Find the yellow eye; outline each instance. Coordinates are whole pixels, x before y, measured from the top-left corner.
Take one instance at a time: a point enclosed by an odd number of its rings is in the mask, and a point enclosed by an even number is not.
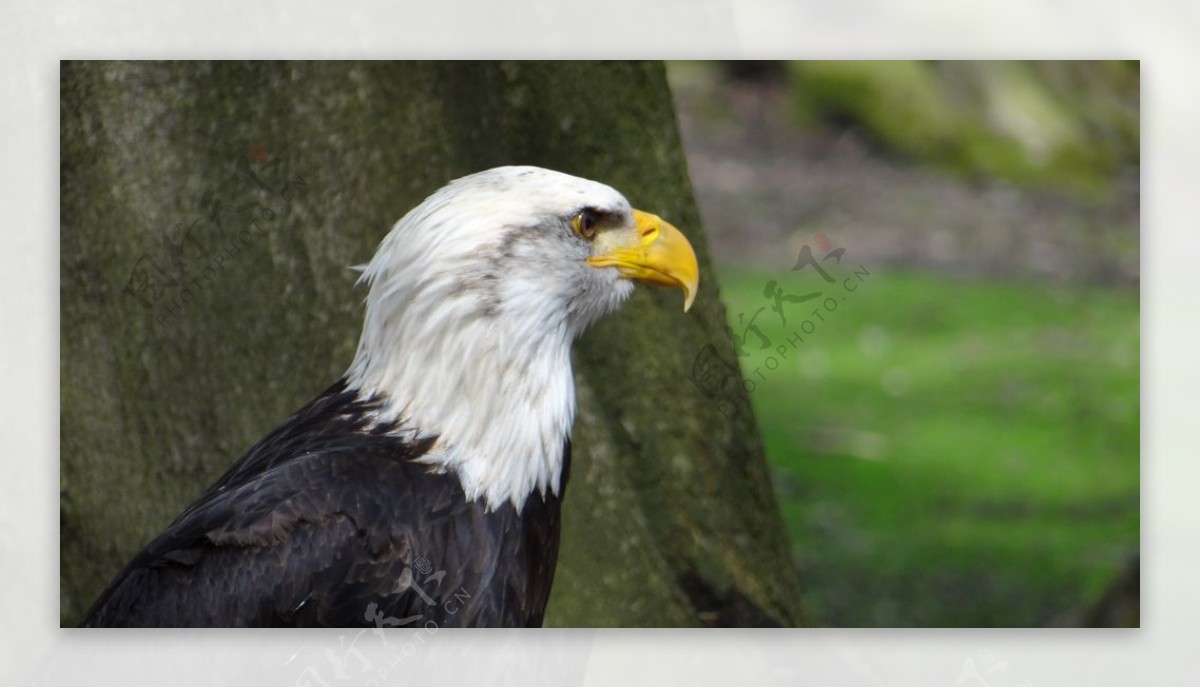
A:
[[[596,231],[596,214],[590,209],[584,209],[571,219],[571,224],[574,231],[580,237],[590,241],[594,238]]]

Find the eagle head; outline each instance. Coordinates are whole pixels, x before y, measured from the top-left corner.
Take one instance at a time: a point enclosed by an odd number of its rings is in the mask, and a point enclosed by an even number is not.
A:
[[[350,387],[379,402],[381,418],[412,438],[437,438],[425,460],[440,470],[455,470],[469,499],[485,499],[492,509],[509,502],[519,508],[533,492],[559,491],[563,452],[576,408],[569,346],[593,321],[614,310],[631,294],[634,280],[682,288],[685,312],[695,299],[699,269],[693,249],[680,231],[657,216],[634,209],[620,193],[604,184],[537,167],[514,166],[491,169],[455,180],[426,199],[396,223],[359,279],[369,285],[362,338],[347,377]]]

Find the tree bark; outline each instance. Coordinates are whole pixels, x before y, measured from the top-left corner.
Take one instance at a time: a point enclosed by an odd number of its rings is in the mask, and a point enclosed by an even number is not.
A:
[[[688,178],[663,67],[656,63],[65,63],[61,71],[61,622],[72,626],[122,565],[260,437],[339,377],[351,361],[361,326],[363,293],[348,266],[365,263],[396,219],[450,179],[497,165],[534,164],[605,182],[685,230],[698,252],[703,280],[694,309],[685,317],[677,291],[641,288],[621,312],[602,321],[575,346],[579,406],[561,557],[546,624],[560,626],[794,625],[800,621],[798,583],[749,402],[737,384],[717,395],[693,370],[703,356],[736,362]]]

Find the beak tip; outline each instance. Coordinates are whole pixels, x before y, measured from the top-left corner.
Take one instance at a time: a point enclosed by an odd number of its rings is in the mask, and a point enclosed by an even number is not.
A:
[[[690,309],[694,302],[696,297],[696,293],[694,289],[690,289],[686,291],[683,310],[686,314]]]

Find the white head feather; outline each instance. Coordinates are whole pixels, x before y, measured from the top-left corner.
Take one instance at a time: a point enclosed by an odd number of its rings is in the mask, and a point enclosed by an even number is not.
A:
[[[559,493],[564,444],[573,423],[575,400],[570,354],[571,342],[593,321],[618,307],[634,287],[612,270],[586,265],[591,246],[572,232],[569,219],[584,208],[593,208],[629,225],[633,222],[632,208],[620,193],[603,184],[536,167],[501,167],[458,179],[429,197],[394,225],[359,280],[370,284],[362,336],[347,378],[351,388],[384,401],[380,421],[398,421],[406,435],[439,438],[424,460],[457,474],[469,499],[484,498],[492,509],[508,502],[519,508],[533,491]]]

